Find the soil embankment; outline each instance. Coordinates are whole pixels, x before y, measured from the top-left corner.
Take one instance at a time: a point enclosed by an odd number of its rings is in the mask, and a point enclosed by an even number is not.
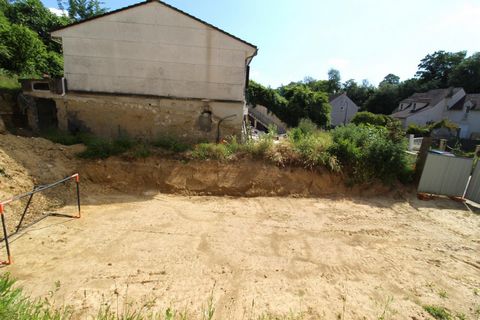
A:
[[[83,194],[96,193],[107,193],[113,190],[132,194],[159,193],[168,193],[194,195],[241,196],[251,197],[258,196],[290,196],[299,197],[344,196],[368,196],[388,193],[392,190],[379,183],[367,186],[347,187],[343,175],[323,171],[311,171],[300,168],[280,168],[272,164],[247,159],[229,162],[207,161],[184,161],[172,158],[167,155],[157,155],[145,159],[127,160],[116,156],[105,160],[80,160],[75,155],[85,147],[81,145],[67,146],[56,144],[42,138],[28,138],[11,135],[0,135],[0,200],[32,190],[34,186],[54,182],[76,172],[80,173]],[[75,195],[66,188],[62,188],[36,195],[32,204],[32,214],[27,215],[27,221],[34,219],[37,212],[48,210],[71,202]],[[14,203],[8,209],[13,217],[9,219],[10,229],[17,222],[25,205],[24,201]]]

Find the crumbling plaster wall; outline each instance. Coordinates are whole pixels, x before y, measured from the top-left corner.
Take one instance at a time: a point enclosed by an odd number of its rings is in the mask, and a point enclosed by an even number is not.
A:
[[[204,140],[215,141],[217,134],[217,124],[220,119],[232,115],[236,115],[221,124],[221,138],[231,135],[240,137],[243,117],[243,102],[218,102],[194,100],[108,96],[85,96],[68,94],[60,98],[56,98],[57,114],[60,129],[71,131],[89,131],[95,135],[107,138],[115,138],[125,134],[133,138],[139,138],[147,140],[152,140],[165,135],[172,136],[184,141],[195,142]],[[210,111],[212,115],[211,129],[207,131],[202,129],[199,122],[200,117],[203,111]]]

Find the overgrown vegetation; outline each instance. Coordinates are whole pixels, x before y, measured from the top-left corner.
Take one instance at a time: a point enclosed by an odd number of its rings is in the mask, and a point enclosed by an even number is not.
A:
[[[410,181],[413,171],[413,165],[406,152],[406,143],[403,131],[396,121],[388,117],[369,114],[368,117],[358,117],[358,119],[366,119],[353,124],[338,127],[330,131],[321,130],[309,119],[301,119],[298,126],[289,130],[285,138],[277,140],[276,127],[269,128],[269,133],[261,135],[256,139],[252,139],[240,144],[235,137],[230,137],[219,143],[207,143],[189,144],[178,140],[170,136],[162,136],[150,143],[123,136],[114,140],[103,139],[86,134],[73,135],[56,130],[47,131],[42,136],[55,142],[67,145],[82,143],[87,147],[77,156],[87,159],[102,159],[120,155],[130,158],[145,158],[161,150],[177,154],[184,160],[201,160],[234,161],[242,158],[263,160],[281,167],[294,166],[312,170],[329,170],[333,172],[343,172],[350,183],[364,183],[379,179],[389,183],[398,180],[406,183]]]
[[[433,130],[443,128],[445,128],[453,132],[456,132],[459,128],[457,124],[453,123],[447,119],[443,119],[443,120],[423,126],[422,126],[415,124],[410,124],[407,128],[406,132],[408,133],[406,134],[413,134],[419,136],[430,136]]]
[[[8,273],[5,273],[0,276],[0,319],[23,320],[54,320],[69,319],[71,315],[71,310],[66,309],[60,310],[53,308],[47,298],[43,300],[32,300],[25,296],[21,288],[15,288],[15,280],[11,278]]]

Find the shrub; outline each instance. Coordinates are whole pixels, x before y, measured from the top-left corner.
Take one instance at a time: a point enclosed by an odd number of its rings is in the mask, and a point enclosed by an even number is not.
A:
[[[430,128],[427,126],[422,126],[415,124],[410,124],[407,128],[406,133],[409,134],[413,134],[417,136],[429,136],[430,134]]]
[[[408,164],[405,151],[405,141],[398,142],[392,140],[387,129],[383,127],[351,124],[343,127],[338,127],[332,131],[333,139],[333,143],[329,150],[340,162],[343,168],[352,173],[352,182],[367,182],[376,178],[391,181],[402,176],[407,172]]]
[[[358,125],[363,124],[369,124],[379,126],[386,126],[389,121],[391,121],[389,116],[388,116],[381,114],[376,114],[366,111],[361,111],[363,112],[359,112],[352,118],[351,123]]]

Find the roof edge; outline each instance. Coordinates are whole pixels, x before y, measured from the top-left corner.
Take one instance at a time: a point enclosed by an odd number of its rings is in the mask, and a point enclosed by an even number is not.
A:
[[[147,0],[142,2],[141,2],[128,6],[111,11],[86,19],[72,23],[68,25],[57,28],[50,31],[50,34],[59,31],[91,21],[97,19],[110,15],[111,15],[146,4],[156,2],[165,6],[173,10],[197,21],[222,33],[253,48],[258,52],[258,47],[236,36],[213,25],[205,21],[190,14],[175,7],[160,0]]]

